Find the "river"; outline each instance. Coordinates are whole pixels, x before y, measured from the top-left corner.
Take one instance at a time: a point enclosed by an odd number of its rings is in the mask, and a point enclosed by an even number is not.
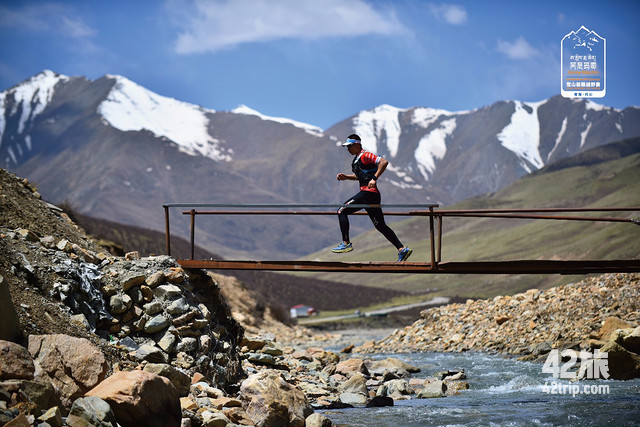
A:
[[[542,363],[522,362],[500,356],[477,353],[415,353],[411,354],[374,355],[373,358],[395,357],[419,367],[422,372],[414,374],[414,378],[427,378],[440,371],[464,368],[471,389],[462,391],[460,395],[431,399],[397,400],[394,407],[374,408],[355,408],[318,411],[338,425],[370,427],[477,426],[640,426],[640,379],[628,381],[598,380],[575,382],[554,379],[550,374],[542,374]]]

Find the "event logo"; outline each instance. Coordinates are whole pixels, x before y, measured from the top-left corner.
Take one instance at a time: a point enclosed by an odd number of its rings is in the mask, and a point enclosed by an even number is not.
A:
[[[573,31],[563,37],[561,44],[561,93],[564,98],[581,98],[585,97],[602,98],[606,93],[606,39],[598,35],[595,31],[591,31],[582,25],[578,31]]]

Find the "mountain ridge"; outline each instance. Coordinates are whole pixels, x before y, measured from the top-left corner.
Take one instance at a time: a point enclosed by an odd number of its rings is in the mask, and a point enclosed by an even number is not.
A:
[[[588,101],[567,100],[558,96],[534,103],[504,100],[475,110],[452,112],[425,107],[399,108],[385,105],[359,112],[325,130],[285,118],[271,118],[242,105],[233,111],[216,111],[158,95],[121,76],[106,75],[94,81],[81,77],[68,77],[46,71],[0,94],[0,163],[9,170],[38,183],[43,195],[57,203],[67,199],[83,214],[163,231],[164,227],[161,204],[172,202],[259,203],[342,203],[358,189],[335,181],[335,173],[348,171],[350,156],[338,145],[345,135],[358,131],[363,137],[363,146],[390,160],[390,167],[379,181],[384,203],[431,203],[450,204],[476,195],[495,191],[551,162],[612,141],[640,135],[640,109],[632,106],[620,111]],[[287,218],[229,218],[201,221],[198,234],[207,250],[235,257],[297,257],[302,253],[310,253],[339,239],[335,218],[307,218],[303,220]],[[177,214],[175,232],[187,237],[187,223]],[[354,222],[354,233],[367,229],[367,225]]]

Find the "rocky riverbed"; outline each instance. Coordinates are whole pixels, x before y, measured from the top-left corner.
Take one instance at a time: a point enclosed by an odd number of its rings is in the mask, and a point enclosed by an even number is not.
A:
[[[379,341],[370,341],[358,347],[354,351],[390,353],[438,351],[443,352],[480,351],[518,356],[523,360],[543,360],[552,349],[597,350],[609,353],[609,363],[614,378],[625,379],[640,376],[640,273],[624,274],[620,273],[590,277],[580,282],[542,290],[532,289],[526,292],[510,296],[500,296],[487,300],[469,300],[463,304],[451,304],[422,311],[419,320]]]

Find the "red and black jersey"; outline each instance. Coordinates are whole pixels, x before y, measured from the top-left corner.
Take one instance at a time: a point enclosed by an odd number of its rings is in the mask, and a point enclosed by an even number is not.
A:
[[[360,184],[360,190],[378,193],[377,185],[371,188],[368,185],[371,180],[374,176],[377,170],[378,165],[381,159],[382,158],[370,152],[362,150],[354,159],[352,162],[352,170],[356,176]]]

